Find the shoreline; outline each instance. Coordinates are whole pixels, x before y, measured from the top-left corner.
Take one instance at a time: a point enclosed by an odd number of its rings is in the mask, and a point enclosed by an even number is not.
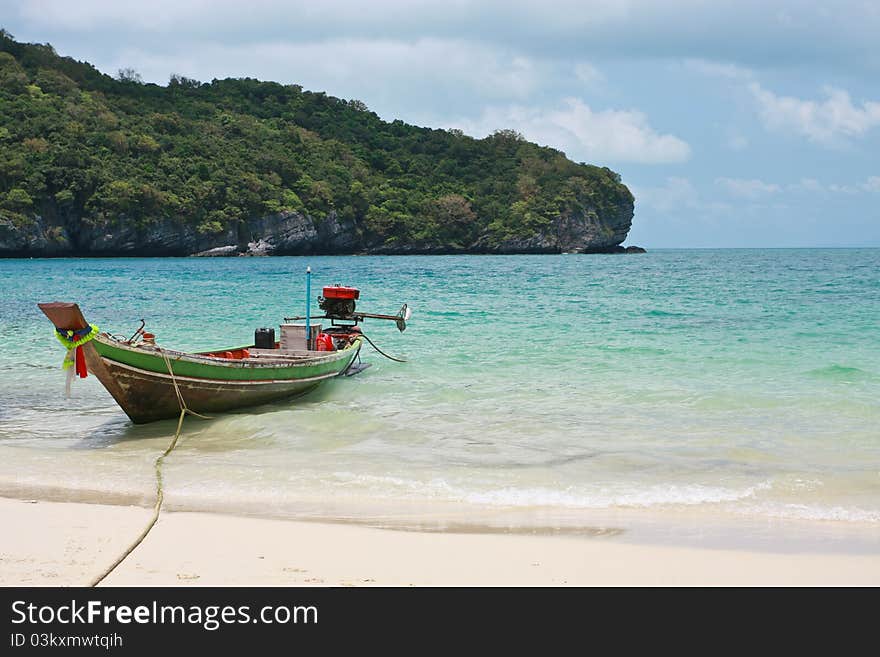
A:
[[[142,255],[132,253],[20,254],[0,253],[0,261],[19,261],[32,260],[49,261],[69,259],[86,261],[107,259],[130,260],[146,260],[150,259],[171,260],[185,260],[193,258],[226,260],[240,258],[291,258],[368,257],[439,257],[458,256],[481,257],[542,256],[580,255],[641,255],[643,251],[626,251],[627,248],[645,249],[644,253],[687,251],[701,252],[728,251],[799,251],[878,250],[880,245],[863,245],[793,246],[728,247],[710,246],[665,246],[646,248],[635,245],[619,246],[624,250],[590,251],[541,251],[519,252],[471,251],[427,252],[418,251],[408,252],[359,252],[298,254],[294,253],[259,255],[240,253],[225,255],[204,255],[197,253],[186,254]]]
[[[880,523],[740,514],[716,508],[697,507],[573,509],[565,508],[484,506],[422,500],[367,501],[351,499],[318,502],[315,498],[303,499],[281,507],[267,507],[264,499],[227,499],[220,503],[205,499],[181,497],[166,490],[162,513],[199,513],[211,515],[272,521],[348,525],[382,530],[434,534],[492,534],[582,538],[613,537],[616,542],[651,547],[662,546],[718,550],[728,549],[771,554],[794,554],[798,553],[866,555],[880,554]],[[155,502],[154,489],[114,491],[41,484],[15,485],[0,478],[0,500],[59,503],[136,508],[151,511]]]
[[[101,585],[150,585],[440,586],[880,586],[880,553],[764,552],[748,549],[634,543],[621,540],[618,533],[544,534],[502,531],[402,531],[349,522],[261,518],[215,513],[164,510],[148,537]],[[50,502],[0,498],[0,518],[8,529],[0,545],[0,586],[84,586],[117,557],[139,534],[152,512],[151,508],[75,502]]]

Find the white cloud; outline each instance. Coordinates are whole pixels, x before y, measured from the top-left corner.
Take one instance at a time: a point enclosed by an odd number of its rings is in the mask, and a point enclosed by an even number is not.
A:
[[[716,179],[715,183],[723,187],[732,195],[749,199],[757,199],[779,192],[781,189],[779,185],[765,182],[757,179],[745,179],[721,177]]]
[[[542,64],[520,55],[479,44],[452,40],[422,39],[412,41],[336,39],[301,43],[276,42],[248,45],[194,43],[175,51],[160,54],[134,49],[122,50],[107,66],[112,74],[119,68],[132,66],[148,81],[164,84],[172,72],[207,81],[213,78],[246,77],[300,84],[309,89],[362,100],[370,105],[392,94],[406,102],[406,97],[441,99],[455,95],[494,100],[523,99],[530,97],[538,88],[547,72]]]
[[[730,80],[747,81],[753,79],[753,73],[750,69],[731,63],[727,62],[693,58],[689,58],[684,61],[685,68],[709,77],[722,78]]]
[[[833,144],[845,138],[859,137],[880,124],[880,102],[865,101],[858,105],[854,105],[847,91],[835,88],[825,87],[825,101],[805,100],[789,96],[780,96],[763,88],[760,84],[754,82],[749,85],[749,89],[758,105],[760,116],[767,129],[789,131],[803,135],[815,142],[826,144]]]
[[[594,0],[453,0],[445,3],[434,0],[336,0],[327,3],[304,0],[153,0],[147,3],[142,0],[30,0],[26,2],[8,2],[8,13],[43,31],[109,31],[119,41],[151,32],[186,41],[188,37],[247,39],[252,42],[285,38],[294,41],[333,35],[338,38],[399,39],[424,37],[476,39],[522,50],[533,56],[554,52],[585,59],[596,53],[616,53],[634,57],[733,59],[761,66],[791,63],[808,66],[817,61],[832,62],[845,70],[851,67],[877,67],[876,35],[880,32],[880,14],[875,3],[864,0],[838,0],[833,7],[796,0]]]
[[[867,192],[869,193],[880,192],[880,176],[869,176],[864,182],[853,184],[839,184],[833,183],[822,189],[834,193],[852,195]]]
[[[579,62],[574,67],[574,75],[580,82],[586,85],[592,85],[605,80],[604,75],[594,66],[587,62]]]
[[[743,151],[747,149],[749,145],[749,140],[745,137],[739,134],[735,134],[729,136],[727,140],[727,147],[734,151]]]
[[[629,185],[636,199],[636,207],[646,207],[660,214],[690,216],[694,210],[703,218],[708,219],[730,211],[731,207],[728,203],[704,199],[698,190],[689,179],[681,177],[668,177],[663,185],[659,186],[645,187]]]
[[[824,186],[817,180],[813,178],[803,178],[797,183],[791,184],[787,186],[787,190],[797,192],[822,192],[826,191]]]
[[[803,178],[797,183],[791,184],[786,186],[786,190],[792,192],[818,193],[825,194],[841,194],[850,195],[859,194],[865,192],[880,192],[880,176],[870,176],[862,183],[849,184],[831,183],[826,185],[815,179],[811,178]]]
[[[510,128],[517,130],[530,140],[562,150],[572,159],[594,163],[613,162],[670,163],[686,161],[690,155],[690,147],[685,141],[673,135],[659,134],[648,124],[647,117],[641,112],[634,110],[594,110],[580,99],[568,98],[557,108],[528,107],[519,105],[487,108],[478,120],[462,120],[451,123],[447,127],[461,129],[470,134],[481,137],[497,129]]]
[[[763,124],[767,129],[793,132],[807,137],[812,141],[828,145],[836,144],[847,138],[859,137],[880,124],[880,102],[866,100],[859,104],[854,104],[847,90],[827,86],[823,89],[825,98],[821,100],[802,99],[790,96],[779,95],[765,88],[757,80],[753,70],[729,62],[700,59],[685,59],[684,64],[685,69],[710,77],[729,81],[734,88],[747,89],[756,105]],[[749,143],[742,137],[731,137],[726,145],[733,150],[743,150]]]
[[[677,210],[697,208],[700,204],[700,197],[695,187],[687,178],[677,177],[668,177],[664,185],[655,187],[642,187],[630,185],[638,206],[644,206],[664,214]]]

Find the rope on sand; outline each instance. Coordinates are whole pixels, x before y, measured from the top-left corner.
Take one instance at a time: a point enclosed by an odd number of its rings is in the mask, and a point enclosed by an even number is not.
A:
[[[162,354],[172,381],[181,411],[179,417],[175,434],[165,451],[157,458],[154,465],[157,485],[156,492],[156,501],[152,516],[142,532],[130,546],[118,556],[111,565],[89,583],[90,588],[98,585],[124,561],[144,540],[158,520],[164,499],[162,468],[163,461],[175,448],[179,439],[184,418],[187,413],[205,419],[211,419],[207,416],[203,415],[191,410],[187,407],[177,382],[167,353],[163,350],[159,349]]]

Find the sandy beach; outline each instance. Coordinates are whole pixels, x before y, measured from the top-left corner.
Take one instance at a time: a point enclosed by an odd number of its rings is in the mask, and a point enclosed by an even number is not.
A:
[[[687,586],[691,585],[880,586],[880,555],[855,554],[767,553],[754,551],[627,544],[614,537],[558,536],[394,531],[355,525],[279,520],[190,512],[164,512],[148,538],[101,584],[105,586],[138,585],[448,586]],[[0,585],[84,586],[116,558],[140,532],[152,511],[140,507],[0,499],[0,520],[5,528],[0,546]]]

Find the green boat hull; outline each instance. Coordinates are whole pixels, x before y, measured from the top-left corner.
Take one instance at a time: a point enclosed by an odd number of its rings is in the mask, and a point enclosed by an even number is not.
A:
[[[268,353],[260,357],[235,360],[203,354],[192,354],[146,346],[129,346],[102,333],[83,346],[88,368],[107,389],[130,419],[137,424],[177,417],[181,410],[177,391],[189,409],[202,414],[209,414],[262,404],[303,394],[324,382],[347,371],[358,354],[361,344],[359,339],[343,350],[328,352],[303,352],[275,357]]]

